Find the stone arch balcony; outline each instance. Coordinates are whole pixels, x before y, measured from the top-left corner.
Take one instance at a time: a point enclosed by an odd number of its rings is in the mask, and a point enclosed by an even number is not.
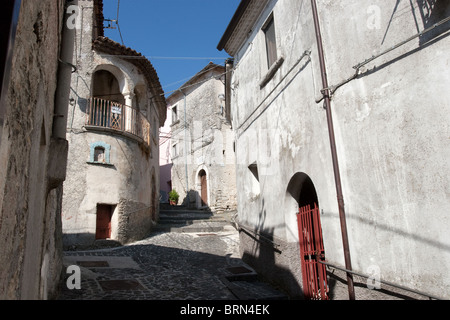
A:
[[[151,131],[150,124],[147,118],[135,108],[116,102],[95,97],[91,97],[89,100],[89,105],[86,116],[86,129],[91,130],[98,130],[117,133],[142,141],[146,146],[150,146],[151,137],[150,136]]]

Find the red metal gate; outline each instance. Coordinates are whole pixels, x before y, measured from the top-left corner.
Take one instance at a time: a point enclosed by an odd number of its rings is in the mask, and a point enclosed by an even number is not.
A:
[[[325,261],[325,256],[320,219],[320,211],[315,203],[313,210],[309,205],[300,208],[297,216],[299,233],[300,249],[302,269],[303,287],[304,294],[306,299],[317,300],[328,300],[328,288],[325,265],[317,262],[320,261]]]

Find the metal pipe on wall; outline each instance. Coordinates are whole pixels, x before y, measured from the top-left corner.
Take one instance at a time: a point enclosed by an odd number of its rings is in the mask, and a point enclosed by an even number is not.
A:
[[[338,204],[344,253],[345,265],[346,269],[351,271],[352,269],[346,221],[344,205],[344,201],[341,182],[337,151],[332,117],[331,102],[331,98],[324,56],[324,52],[317,7],[316,0],[311,0],[312,11],[318,50],[319,59],[323,89],[322,92],[326,109],[328,129],[329,133],[330,143],[335,181]],[[349,297],[350,300],[355,300],[355,294],[352,274],[347,271],[347,278]]]
[[[75,28],[70,28],[67,22],[71,14],[68,9],[69,5],[75,6],[78,5],[78,0],[73,1],[66,1],[64,8],[65,9],[62,29],[61,32],[62,35],[60,49],[58,76],[58,83],[55,95],[55,106],[52,133],[52,137],[57,138],[66,139],[68,109],[70,92],[71,79],[72,73],[76,71],[76,67],[72,65],[73,59],[75,36],[76,31]]]
[[[181,90],[183,89],[179,89],[179,90],[182,94],[184,97],[184,144],[185,148],[184,149],[185,156],[185,167],[186,187],[186,195],[189,200],[189,190],[188,173],[188,169],[187,164],[188,166],[187,153],[187,102],[187,98],[186,94]]]

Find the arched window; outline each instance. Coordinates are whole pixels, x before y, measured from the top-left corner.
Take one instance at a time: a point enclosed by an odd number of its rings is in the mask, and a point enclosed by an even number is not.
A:
[[[119,103],[121,104],[125,104],[125,100],[122,94],[120,89],[119,82],[115,76],[111,72],[104,70],[98,70],[93,74],[92,95],[93,97],[101,99]]]

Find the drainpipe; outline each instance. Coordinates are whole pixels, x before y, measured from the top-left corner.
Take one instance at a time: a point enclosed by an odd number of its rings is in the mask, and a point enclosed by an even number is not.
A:
[[[232,73],[233,65],[234,62],[232,58],[226,60],[225,65],[226,70],[225,77],[225,116],[226,120],[230,125],[232,124],[231,117],[231,82],[232,76],[231,71]]]
[[[184,98],[184,136],[185,144],[184,142],[185,148],[185,166],[186,186],[186,196],[188,197],[188,201],[189,201],[188,205],[189,207],[190,199],[188,194],[189,190],[188,177],[187,157],[187,114],[186,110],[187,106],[186,95],[181,89],[178,90],[183,94]]]
[[[68,26],[67,21],[71,14],[67,12],[67,7],[70,5],[78,5],[78,1],[66,1],[63,21],[59,63],[58,76],[58,83],[55,95],[55,107],[53,125],[53,130],[52,134],[54,138],[66,139],[67,123],[67,119],[69,100],[71,80],[72,73],[76,71],[76,67],[72,65],[75,37],[75,29]]]
[[[348,239],[346,220],[344,206],[344,200],[342,190],[335,138],[332,118],[331,101],[330,89],[329,88],[324,55],[323,44],[321,34],[316,0],[311,0],[312,10],[318,50],[322,82],[323,87],[322,92],[326,109],[328,127],[332,157],[333,166],[338,203],[344,254],[346,269],[350,271],[352,270],[351,262]],[[353,277],[351,273],[347,271],[347,278],[349,297],[350,300],[355,300],[355,294],[354,290]]]
[[[70,1],[66,0],[64,8],[63,23],[61,31],[62,34],[61,39],[57,80],[57,85],[54,103],[55,102],[52,129],[52,133],[50,141],[49,152],[50,156],[47,165],[47,176],[48,190],[60,187],[66,178],[68,151],[68,142],[66,139],[67,121],[71,80],[72,73],[76,71],[76,67],[72,64],[75,38],[75,32],[74,28],[70,28],[67,23],[68,19],[72,13],[67,11],[69,5],[78,5],[78,0]]]

